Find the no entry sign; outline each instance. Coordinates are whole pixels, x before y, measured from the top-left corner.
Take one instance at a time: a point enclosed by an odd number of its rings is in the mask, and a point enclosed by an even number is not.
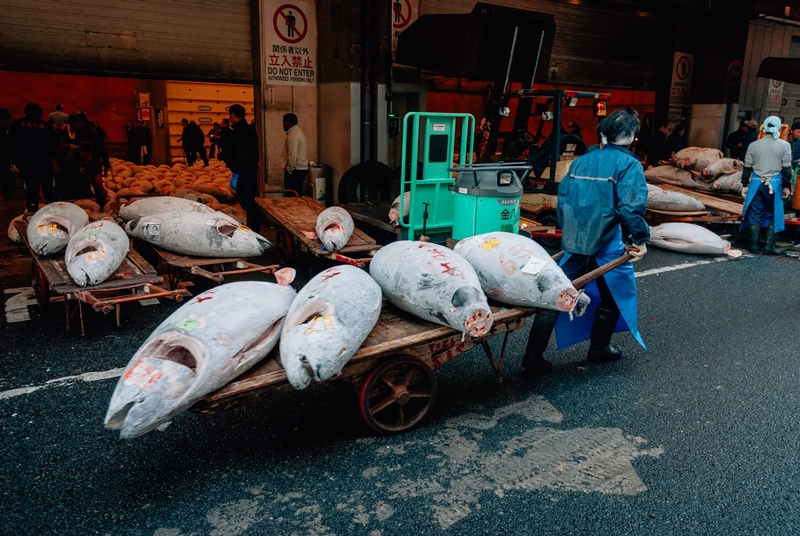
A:
[[[315,12],[317,7],[313,3],[298,1],[277,1],[263,0],[262,32],[264,41],[264,61],[266,68],[266,83],[272,85],[316,86],[316,47],[317,37]]]

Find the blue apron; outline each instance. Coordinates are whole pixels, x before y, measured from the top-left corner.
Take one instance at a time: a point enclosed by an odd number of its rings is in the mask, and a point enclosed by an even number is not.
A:
[[[782,193],[783,189],[780,172],[769,179],[773,190],[774,206],[774,232],[779,233],[785,229]],[[756,194],[758,187],[753,181],[761,182],[761,178],[753,172],[750,181],[746,199],[743,208],[743,219],[740,227],[740,231],[744,230],[750,225],[749,218],[747,211],[750,204]],[[766,227],[770,222],[764,217],[762,217],[761,226]]]
[[[615,328],[614,332],[630,331],[636,341],[645,349],[646,348],[638,329],[636,284],[633,263],[628,262],[608,272],[603,276],[621,313],[620,318]],[[591,331],[596,309],[601,299],[596,282],[592,281],[585,286],[585,291],[592,300],[583,316],[570,318],[569,313],[561,313],[558,318],[555,327],[558,351],[591,338]],[[624,244],[622,239],[620,226],[617,226],[616,232],[610,241],[601,248],[595,256],[597,263],[601,266],[625,254]],[[561,262],[562,265],[573,254],[566,252]]]

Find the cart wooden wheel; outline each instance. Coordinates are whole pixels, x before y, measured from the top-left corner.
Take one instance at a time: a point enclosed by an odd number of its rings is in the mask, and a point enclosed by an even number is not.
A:
[[[399,433],[410,429],[419,423],[427,414],[433,405],[436,392],[436,382],[432,370],[423,362],[415,358],[404,356],[396,356],[385,361],[370,373],[360,390],[359,401],[362,415],[367,424],[376,431],[383,433]]]
[[[276,250],[279,262],[282,265],[286,265],[291,259],[293,255],[293,240],[291,235],[286,229],[278,229],[276,237]]]
[[[44,273],[41,269],[36,261],[32,261],[32,285],[37,303],[42,309],[46,308],[50,302],[49,284]]]

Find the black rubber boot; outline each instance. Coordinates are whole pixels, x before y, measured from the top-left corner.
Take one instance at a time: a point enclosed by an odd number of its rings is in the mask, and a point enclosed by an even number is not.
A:
[[[610,344],[613,333],[620,316],[619,311],[609,311],[598,307],[596,311],[591,333],[591,337],[590,348],[588,354],[588,361],[595,363],[604,363],[619,360],[622,356],[622,350]]]
[[[751,223],[749,227],[750,237],[750,245],[749,252],[752,254],[758,254],[759,252],[760,223]]]
[[[765,255],[778,255],[778,254],[774,247],[776,238],[774,231],[774,223],[769,223],[766,229],[766,240],[764,252]]]
[[[548,345],[550,337],[559,314],[557,311],[543,310],[536,314],[529,336],[528,343],[521,365],[529,374],[538,376],[548,374],[552,371],[553,367],[551,362],[544,359],[543,355]]]

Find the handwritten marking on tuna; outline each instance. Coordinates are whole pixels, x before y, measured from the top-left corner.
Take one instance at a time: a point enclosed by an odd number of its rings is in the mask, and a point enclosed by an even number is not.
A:
[[[28,306],[36,304],[33,288],[27,287],[22,288],[15,288],[3,290],[5,294],[10,295],[6,300],[5,307],[6,319],[7,323],[13,323],[26,321],[30,320]]]
[[[499,262],[503,271],[504,272],[509,275],[513,275],[516,272],[517,266],[516,262],[510,259],[506,259],[504,254],[500,253],[498,257]]]
[[[163,374],[162,372],[147,364],[140,360],[124,375],[125,382],[145,390],[149,389]]]
[[[342,272],[337,271],[333,271],[335,272],[332,272],[323,276],[322,276],[321,280],[324,281],[326,281],[340,274]]]
[[[445,269],[441,272],[452,276],[459,277],[463,275],[462,271],[456,267],[450,267],[448,262],[439,264]]]
[[[196,299],[197,303],[201,303],[204,301],[213,299],[213,296],[198,296]]]

